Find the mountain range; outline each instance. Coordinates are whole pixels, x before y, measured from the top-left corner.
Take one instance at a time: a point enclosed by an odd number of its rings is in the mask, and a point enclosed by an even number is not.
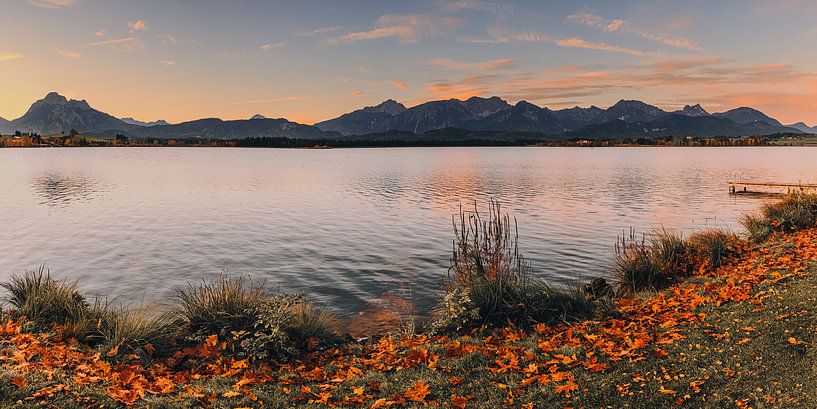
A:
[[[711,114],[698,104],[670,112],[638,100],[622,100],[605,109],[594,106],[553,110],[524,101],[512,105],[499,97],[437,100],[410,107],[390,99],[376,106],[369,106],[314,125],[305,125],[283,119],[271,119],[259,114],[244,120],[202,119],[175,124],[164,121],[144,122],[129,118],[118,118],[93,108],[84,100],[70,100],[52,91],[42,99],[35,102],[22,117],[12,120],[0,119],[0,133],[7,134],[15,131],[57,134],[74,129],[81,133],[110,137],[120,134],[136,138],[158,138],[163,139],[186,138],[230,139],[252,137],[280,137],[314,139],[356,138],[361,139],[393,138],[427,134],[437,137],[472,135],[536,135],[540,138],[587,138],[596,139],[675,136],[751,136],[784,133],[817,133],[817,127],[810,127],[801,122],[787,126],[757,110],[747,107]],[[453,127],[465,132],[444,131]]]

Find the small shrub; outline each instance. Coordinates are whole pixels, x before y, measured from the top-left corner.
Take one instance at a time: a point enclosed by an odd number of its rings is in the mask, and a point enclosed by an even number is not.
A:
[[[570,286],[555,288],[546,286],[541,289],[541,294],[537,297],[532,297],[529,309],[533,320],[538,323],[554,324],[562,322],[572,322],[597,318],[598,306],[609,303],[610,299],[595,299],[590,295],[585,293],[581,287],[575,286]]]
[[[530,264],[518,252],[518,231],[515,219],[512,226],[510,216],[501,212],[500,204],[490,201],[487,220],[483,219],[475,205],[474,211],[467,213],[460,208],[459,223],[454,219],[455,238],[450,271],[453,275],[449,282],[445,298],[436,309],[437,313],[432,327],[438,331],[463,329],[467,326],[482,324],[498,326],[510,324],[524,326],[542,322],[553,322],[587,318],[593,314],[585,311],[592,307],[592,302],[588,304],[581,293],[581,299],[553,289],[543,280],[534,276]]]
[[[248,313],[254,317],[251,327],[231,332],[233,339],[239,348],[238,355],[248,357],[254,360],[264,360],[273,359],[284,360],[297,354],[297,348],[290,339],[285,329],[289,322],[292,315],[292,311],[295,306],[303,302],[303,297],[283,294],[264,298],[260,303],[251,307]]]
[[[221,340],[229,340],[232,332],[251,329],[255,325],[258,318],[258,314],[266,300],[263,290],[263,286],[243,277],[232,278],[222,275],[217,279],[210,281],[203,280],[199,285],[188,284],[187,288],[176,290],[176,298],[181,308],[181,313],[186,320],[189,331],[194,339],[201,341],[211,334],[218,335]]]
[[[185,320],[187,339],[193,342],[203,342],[209,335],[217,335],[219,339],[227,344],[227,350],[236,356],[254,359],[284,359],[292,355],[296,349],[284,329],[290,321],[294,307],[303,300],[302,296],[282,294],[272,296],[266,295],[261,284],[255,283],[242,277],[232,278],[222,276],[216,280],[203,282],[177,291],[176,297],[181,306],[181,313]]]
[[[692,262],[699,267],[705,267],[716,268],[720,267],[725,259],[736,252],[737,248],[738,238],[735,234],[726,232],[719,230],[707,230],[695,233],[689,237],[687,241],[690,251]]]
[[[657,262],[652,248],[646,241],[645,237],[638,239],[635,233],[631,228],[629,235],[622,235],[616,244],[613,266],[613,272],[615,285],[619,294],[625,295],[648,289],[659,289],[667,285],[671,280],[672,276],[667,274]]]
[[[687,244],[679,233],[662,229],[662,230],[653,232],[650,238],[651,255],[657,268],[665,275],[669,277],[677,277],[684,276],[690,273],[689,253]]]
[[[302,301],[294,306],[289,313],[289,318],[285,325],[284,330],[289,338],[301,349],[311,349],[310,343],[316,342],[319,343],[325,342],[335,337],[338,321],[336,317],[327,311],[320,309],[309,303]]]
[[[160,351],[170,343],[178,323],[172,314],[154,307],[131,309],[120,308],[110,314],[107,323],[103,325],[101,331],[104,338],[104,346],[107,351],[117,349],[119,355],[130,353],[136,353],[143,356],[153,354],[150,349]]]
[[[42,266],[38,271],[28,271],[21,275],[12,275],[8,281],[0,284],[9,294],[8,301],[16,310],[16,316],[24,317],[29,321],[33,330],[41,331],[52,329],[54,325],[74,325],[86,319],[89,314],[89,306],[85,299],[76,287],[76,283],[63,280],[55,280],[51,278],[50,273]]]
[[[795,193],[784,196],[781,201],[764,204],[759,213],[747,215],[742,218],[741,222],[746,229],[750,240],[757,242],[762,242],[776,232],[789,232],[814,227],[817,223],[817,194]]]
[[[461,288],[454,287],[444,295],[443,299],[432,311],[432,320],[429,326],[432,332],[437,333],[442,333],[451,331],[458,332],[466,328],[478,325],[481,317],[479,308],[473,301],[470,296],[470,291],[468,287]]]

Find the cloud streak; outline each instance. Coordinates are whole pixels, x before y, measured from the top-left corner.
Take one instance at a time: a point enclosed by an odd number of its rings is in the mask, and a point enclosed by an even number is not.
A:
[[[414,43],[428,37],[444,34],[450,30],[458,27],[462,24],[460,20],[452,18],[438,18],[427,15],[382,15],[375,23],[372,29],[366,31],[352,32],[323,41],[327,44],[337,44],[396,37],[399,43]]]
[[[568,48],[579,48],[610,52],[621,53],[642,57],[652,55],[657,55],[657,53],[650,53],[629,48],[612,45],[605,43],[600,43],[590,42],[580,38],[566,38],[564,39],[559,39],[554,42],[557,46]]]
[[[287,43],[285,42],[277,42],[275,43],[267,43],[260,46],[258,48],[264,51],[267,51],[279,48],[281,48],[285,47]]]
[[[20,60],[24,58],[24,55],[20,53],[14,52],[1,52],[0,50],[0,61],[7,61]]]
[[[441,59],[432,59],[427,61],[427,64],[446,70],[463,71],[493,71],[503,69],[508,67],[514,63],[514,60],[505,58],[476,62],[470,62],[439,58]]]
[[[342,26],[331,26],[327,27],[321,27],[308,31],[299,31],[295,34],[300,37],[309,37],[331,33],[335,32],[342,29]]]
[[[48,9],[55,9],[67,7],[74,5],[78,0],[29,0],[28,2],[33,5],[43,8]]]
[[[673,47],[683,49],[700,52],[704,52],[705,49],[692,40],[687,38],[660,33],[647,30],[634,25],[627,21],[619,19],[610,20],[600,16],[584,12],[578,12],[567,16],[566,20],[602,30],[609,33],[620,32],[625,33]]]
[[[101,41],[87,44],[88,47],[108,47],[117,51],[136,51],[144,47],[144,45],[141,40],[135,37],[129,37],[125,38],[120,38]]]
[[[65,49],[56,49],[57,54],[65,58],[69,58],[74,59],[79,58],[83,55],[77,52]]]

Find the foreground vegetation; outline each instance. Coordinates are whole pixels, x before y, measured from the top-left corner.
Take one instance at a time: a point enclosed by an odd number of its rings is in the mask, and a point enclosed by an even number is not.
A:
[[[463,211],[455,222],[456,236],[447,291],[427,325],[357,341],[338,335],[339,321],[298,296],[266,293],[261,283],[230,276],[178,289],[173,308],[129,310],[117,305],[86,300],[72,282],[53,280],[45,269],[13,277],[4,284],[10,306],[0,327],[0,400],[2,406],[101,407],[132,405],[151,407],[291,407],[296,406],[419,407],[428,405],[459,408],[532,407],[817,407],[817,384],[812,380],[817,361],[812,345],[817,341],[817,264],[817,198],[798,194],[769,205],[745,220],[748,240],[720,231],[704,231],[685,238],[671,230],[622,237],[616,248],[612,285],[597,280],[583,288],[555,288],[531,273],[531,267],[517,251],[515,223],[494,203],[486,214]]]

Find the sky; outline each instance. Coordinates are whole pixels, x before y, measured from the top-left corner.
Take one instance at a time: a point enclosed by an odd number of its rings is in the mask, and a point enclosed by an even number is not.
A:
[[[510,2],[421,0],[400,1],[124,0],[3,0],[0,9],[0,118],[13,119],[23,115],[31,103],[53,90],[74,99],[86,99],[93,107],[119,117],[176,122],[208,117],[239,119],[257,114],[310,124],[391,98],[410,106],[431,100],[496,95],[512,103],[523,100],[554,109],[594,105],[605,108],[621,99],[637,99],[671,110],[698,103],[712,113],[750,105],[786,123],[801,121],[817,126],[817,0],[514,1]]]

